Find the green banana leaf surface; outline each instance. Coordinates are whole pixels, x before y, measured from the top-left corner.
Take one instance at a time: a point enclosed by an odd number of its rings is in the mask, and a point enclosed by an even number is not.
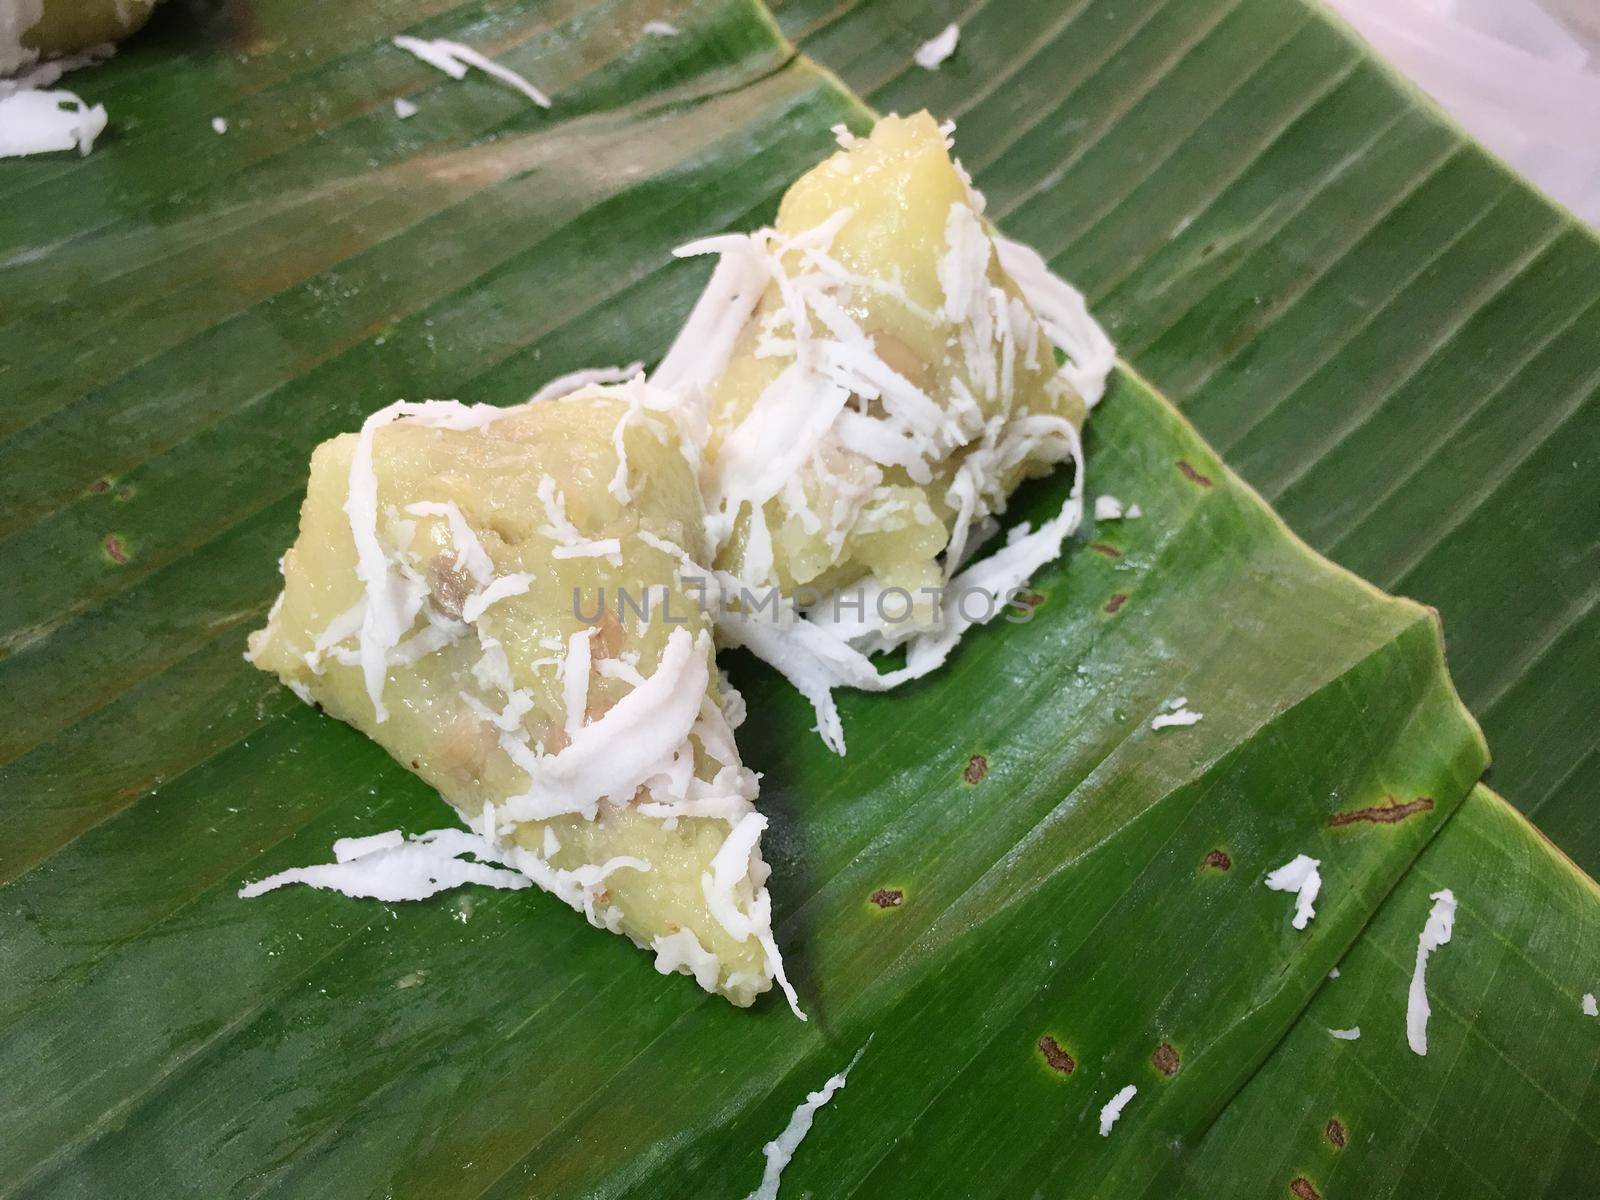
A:
[[[725,656],[751,710],[740,743],[763,779],[777,933],[812,1020],[800,1025],[779,1002],[736,1011],[539,893],[463,892],[392,906],[298,888],[240,902],[243,882],[325,857],[335,837],[445,824],[441,801],[359,734],[302,705],[240,659],[277,588],[276,558],[293,537],[310,447],[398,397],[515,403],[564,369],[659,356],[703,283],[707,265],[670,257],[678,242],[767,220],[788,183],[871,113],[750,0],[361,4],[266,0],[210,10],[168,6],[112,62],[75,81],[115,122],[92,156],[7,163],[0,173],[0,573],[0,692],[11,700],[0,735],[0,1194],[24,1196],[746,1196],[796,1104],[864,1051],[783,1176],[783,1196],[1577,1195],[1600,1179],[1599,1025],[1579,1004],[1600,982],[1595,886],[1478,781],[1488,754],[1447,673],[1437,618],[1314,555],[1135,370],[1122,371],[1088,426],[1090,489],[1140,503],[1144,518],[1084,527],[1063,560],[1037,575],[1032,620],[977,630],[940,674],[892,695],[843,697],[849,757],[824,750],[805,702],[753,659]],[[1178,205],[1165,188],[1111,171],[1100,186],[996,217],[1103,292],[1117,254],[1130,271],[1162,249],[1118,242],[1090,210]],[[956,148],[976,170],[1054,171],[1093,136],[1056,122],[1032,149],[1017,134],[1044,101],[1027,75],[996,91],[1012,111],[960,124]],[[555,98],[548,113],[482,76],[450,81],[389,44],[398,33],[460,39],[524,73]],[[1406,987],[1432,890],[1461,899],[1456,937],[1432,956],[1430,1055],[1406,1048]],[[1090,91],[1109,119],[1184,78],[1171,46]],[[1323,860],[1324,891],[1304,932],[1262,877],[1301,852]],[[1197,135],[1152,119],[1105,135],[1148,174]],[[1224,11],[1239,39],[1324,27],[1291,0]],[[1199,9],[1170,3],[1084,5],[1085,29]],[[1018,493],[1018,519],[1058,509],[1069,481],[1057,476]],[[1314,333],[1361,299],[1340,285],[1296,315]],[[1150,720],[1178,695],[1205,716],[1195,727],[1154,731]],[[1139,1090],[1108,1137],[1099,1110],[1126,1083]],[[1042,6],[1014,32],[1035,39],[1070,6]],[[1106,308],[1117,328],[1147,310],[1132,296]],[[1272,152],[1240,143],[1240,178]],[[1280,90],[1315,87],[1305,70],[1284,69]],[[1271,257],[1264,230],[1236,250]]]

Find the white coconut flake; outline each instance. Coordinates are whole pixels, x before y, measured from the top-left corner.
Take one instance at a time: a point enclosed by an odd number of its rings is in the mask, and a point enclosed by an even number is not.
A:
[[[359,839],[342,839],[335,846],[336,859],[342,844],[346,856],[331,864],[291,868],[240,888],[239,898],[250,899],[291,883],[301,883],[320,889],[337,891],[348,896],[389,901],[419,900],[470,882],[514,891],[529,886],[530,879],[518,872],[467,860],[464,856],[499,861],[494,848],[481,838],[457,829],[429,833],[407,842],[395,843],[392,834]],[[360,849],[362,843],[372,843],[381,838],[388,839],[383,847]]]
[[[680,32],[679,28],[671,22],[663,20],[650,20],[643,25],[641,31],[645,36],[665,37],[669,38],[678,36]]]
[[[759,840],[768,823],[765,816],[751,810],[733,826],[702,877],[702,890],[708,909],[733,939],[743,942],[755,936],[764,949],[768,970],[783,992],[795,1016],[802,1021],[808,1020],[798,1003],[797,994],[787,978],[771,927],[771,897],[765,886],[752,886],[750,882],[759,862]],[[741,892],[750,892],[749,897],[741,908]]]
[[[1329,971],[1328,976],[1330,980],[1339,978],[1341,974],[1339,967],[1334,967]]]
[[[913,57],[916,64],[926,70],[935,70],[956,51],[960,33],[959,26],[952,22],[937,35],[924,43],[916,50]]]
[[[1331,1027],[1328,1031],[1333,1038],[1341,1040],[1356,1040],[1360,1038],[1362,1032],[1358,1026],[1347,1029],[1333,1029]]]
[[[392,830],[364,837],[337,839],[332,846],[336,861],[340,863],[351,861],[377,851],[391,849],[401,846],[404,842],[404,837],[400,830]]]
[[[1118,498],[1109,494],[1102,494],[1096,498],[1093,510],[1095,521],[1109,521],[1122,519],[1136,514],[1132,511],[1138,507],[1126,508]]]
[[[228,132],[229,124],[225,118],[218,116],[212,118],[210,123],[213,130],[217,135],[223,135]]]
[[[1319,872],[1320,861],[1301,853],[1286,864],[1269,873],[1264,880],[1265,886],[1276,891],[1297,893],[1295,913],[1291,922],[1294,929],[1303,930],[1315,915],[1314,903],[1319,893],[1322,881]]]
[[[533,404],[560,398],[577,392],[588,386],[622,383],[630,381],[640,376],[643,366],[642,362],[637,361],[621,367],[613,366],[581,369],[558,376],[552,379],[531,396],[528,403]]]
[[[461,43],[444,39],[422,39],[403,35],[393,38],[393,44],[457,80],[464,78],[469,68],[475,67],[515,89],[539,106],[547,109],[551,107],[550,99],[521,75],[485,56],[478,51]]]
[[[593,629],[587,629],[573,634],[569,640],[567,650],[559,669],[565,713],[564,730],[569,740],[575,737],[585,724],[592,673],[592,641]]]
[[[860,1060],[870,1043],[870,1039],[860,1048],[843,1070],[829,1078],[819,1090],[809,1093],[806,1100],[795,1109],[784,1131],[773,1141],[764,1146],[763,1153],[766,1160],[760,1185],[745,1200],[775,1200],[779,1193],[781,1174],[812,1127],[817,1111],[831,1100],[836,1093],[845,1087],[849,1074]]]
[[[1194,725],[1203,719],[1203,714],[1180,706],[1177,710],[1160,714],[1153,718],[1149,725],[1152,730],[1159,730],[1172,727],[1185,727]]]
[[[495,579],[480,591],[470,596],[462,603],[462,618],[469,623],[476,622],[487,609],[501,600],[526,593],[536,578],[532,573],[509,573]]]
[[[677,972],[691,976],[702,989],[714,993],[720,974],[720,963],[716,956],[704,947],[692,930],[680,929],[677,933],[657,936],[650,945],[656,956],[655,968],[662,975]]]
[[[1130,1084],[1125,1086],[1107,1103],[1102,1108],[1099,1115],[1099,1132],[1101,1137],[1108,1137],[1124,1109],[1137,1093],[1137,1086]]]
[[[1431,953],[1451,940],[1457,903],[1452,891],[1447,888],[1431,894],[1434,903],[1418,941],[1417,955],[1408,994],[1407,1013],[1407,1038],[1411,1049],[1420,1056],[1427,1055],[1427,1024],[1431,1011],[1426,994],[1425,981],[1426,966]]]
[[[696,720],[709,679],[710,636],[703,631],[697,640],[681,626],[670,633],[655,673],[618,702],[599,719],[578,729],[561,751],[553,755],[537,755],[503,735],[500,745],[530,774],[530,791],[506,801],[503,812],[514,821],[537,820],[577,812],[592,820],[601,798],[624,804],[687,739]]]
[[[393,109],[397,117],[402,120],[409,119],[420,111],[416,104],[402,97],[396,97],[393,102]]]
[[[1582,1010],[1585,1015],[1591,1017],[1600,1016],[1600,1003],[1598,1003],[1595,994],[1586,992],[1582,998]]]
[[[51,152],[76,150],[82,155],[88,154],[108,122],[104,105],[89,106],[75,93],[64,90],[22,90],[0,99],[0,158],[19,157]]]
[[[1063,372],[1090,409],[1104,396],[1106,382],[1115,364],[1115,346],[1089,312],[1083,295],[1051,271],[1035,249],[996,234],[993,241],[1002,267],[1021,291],[1053,345],[1067,356],[1068,362]]]

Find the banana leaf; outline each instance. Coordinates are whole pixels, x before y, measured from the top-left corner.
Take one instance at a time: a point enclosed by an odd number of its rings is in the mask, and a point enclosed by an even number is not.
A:
[[[310,446],[398,396],[512,402],[566,368],[659,355],[706,275],[668,250],[689,237],[766,220],[790,179],[870,114],[748,0],[473,5],[264,1],[248,9],[168,9],[91,79],[117,130],[91,157],[10,163],[0,175],[0,254],[8,283],[0,336],[1,693],[11,699],[0,739],[7,836],[0,846],[0,1192],[29,1196],[745,1196],[795,1104],[866,1048],[784,1176],[784,1195],[1287,1195],[1557,1194],[1600,1178],[1592,1038],[1577,996],[1600,978],[1594,887],[1482,788],[1485,746],[1447,676],[1436,618],[1317,558],[1138,374],[1124,370],[1088,428],[1092,487],[1142,504],[1144,519],[1086,528],[1063,561],[1037,576],[1032,620],[977,631],[940,675],[893,695],[845,698],[851,755],[836,760],[810,732],[810,708],[756,662],[727,657],[752,713],[742,744],[764,778],[778,935],[813,1018],[801,1026],[778,1004],[733,1011],[537,893],[464,893],[393,907],[299,889],[242,903],[241,882],[324,856],[335,836],[440,825],[440,801],[362,737],[300,705],[239,659],[276,589],[275,557],[291,540]],[[534,79],[557,99],[547,114],[487,80],[447,81],[388,45],[401,32],[466,40]],[[1404,1044],[1405,985],[1429,890],[1458,890],[1461,927],[1430,968],[1434,1051],[1419,1059]],[[1262,876],[1302,851],[1322,859],[1327,884],[1303,933]],[[1153,731],[1149,721],[1179,694],[1206,715],[1193,728]],[[1057,508],[1068,481],[1053,478],[1018,496],[1021,518]],[[1098,1134],[1099,1108],[1128,1082],[1140,1089],[1109,1138]],[[1355,1044],[1327,1038],[1333,1019],[1366,1022]],[[1335,1155],[1325,1129],[1332,1115],[1350,1132]],[[648,20],[673,21],[677,37],[642,36]]]
[[[926,107],[959,123],[969,165],[1009,234],[1035,244],[1086,291],[1122,350],[1314,547],[1388,590],[1415,597],[1441,610],[1454,678],[1496,751],[1493,781],[1589,872],[1600,870],[1600,732],[1588,717],[1600,668],[1600,414],[1600,244],[1591,231],[1523,184],[1372,57],[1316,0],[1072,0],[1023,6],[936,0],[776,0],[786,32],[882,112]],[[951,21],[960,21],[959,51],[935,73],[911,65],[912,50]]]

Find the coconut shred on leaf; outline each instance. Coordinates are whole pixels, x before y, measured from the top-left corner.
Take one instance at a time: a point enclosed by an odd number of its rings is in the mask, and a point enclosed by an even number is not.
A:
[[[950,156],[946,131],[924,114],[882,119],[867,139],[840,132],[841,149],[789,188],[774,226],[748,235],[719,235],[682,247],[679,255],[716,254],[719,264],[653,381],[676,390],[706,435],[700,476],[707,503],[706,540],[724,595],[775,588],[787,606],[777,621],[749,617],[747,603],[719,621],[723,635],[776,665],[813,701],[823,737],[842,754],[844,740],[830,692],[839,685],[882,690],[937,669],[969,626],[993,618],[1035,570],[1057,556],[1082,517],[1082,421],[1103,391],[1115,354],[1076,292],[1051,274],[1036,254],[996,237],[982,216],[983,200]],[[1059,515],[1037,527],[1015,527],[1001,552],[970,563],[1022,480],[1073,463],[1073,488]],[[905,644],[907,667],[880,675],[869,655]],[[885,611],[872,601],[898,592],[916,597],[903,613]],[[867,611],[834,601],[865,596]]]
[[[284,594],[250,644],[249,660],[364,732],[439,791],[471,829],[477,864],[438,867],[437,883],[490,870],[511,871],[655,954],[657,962],[744,1006],[777,982],[794,1003],[772,932],[755,776],[740,761],[729,716],[743,709],[714,668],[711,631],[665,545],[704,558],[704,513],[681,413],[637,379],[504,409],[437,402],[393,405],[315,451],[298,540],[283,558]],[[387,860],[363,858],[303,869],[291,880],[316,884],[377,872]],[[670,601],[675,622],[593,602],[619,593]],[[574,539],[614,547],[614,555],[568,555]],[[409,843],[375,847],[372,855],[421,857]],[[552,524],[546,498],[561,498],[561,521]],[[627,503],[611,490],[619,473],[628,483]]]

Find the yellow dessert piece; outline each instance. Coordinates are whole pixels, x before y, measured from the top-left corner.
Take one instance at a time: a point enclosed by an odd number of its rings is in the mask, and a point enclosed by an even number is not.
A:
[[[637,381],[507,410],[432,402],[378,414],[359,433],[335,437],[315,450],[298,539],[283,559],[284,595],[250,643],[249,659],[331,714],[359,728],[430,784],[510,863],[601,925],[656,951],[660,969],[680,969],[739,1005],[747,1005],[782,973],[772,935],[754,775],[741,764],[732,736],[743,704],[716,672],[710,631],[683,563],[704,557],[702,500],[670,400]]]

